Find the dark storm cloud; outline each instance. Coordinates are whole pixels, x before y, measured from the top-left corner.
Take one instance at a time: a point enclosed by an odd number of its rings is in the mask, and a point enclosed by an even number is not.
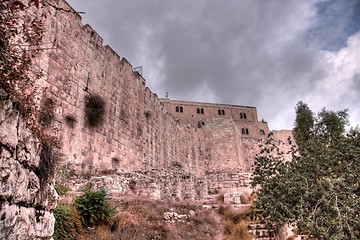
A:
[[[335,42],[341,42],[341,46],[345,46],[348,35],[356,32],[357,23],[354,6],[359,6],[359,0],[349,0],[351,9],[347,12],[346,1],[321,1],[275,0],[271,1],[249,0],[230,0],[226,1],[204,0],[185,0],[181,1],[169,0],[126,1],[94,0],[72,0],[68,2],[78,11],[85,11],[84,21],[90,23],[112,48],[131,62],[133,66],[143,66],[143,73],[151,89],[163,98],[168,91],[171,99],[207,101],[257,106],[260,117],[268,120],[272,128],[288,128],[292,126],[293,109],[297,101],[305,99],[316,99],[308,94],[316,94],[313,89],[321,89],[322,84],[337,65],[328,62],[320,49]]]

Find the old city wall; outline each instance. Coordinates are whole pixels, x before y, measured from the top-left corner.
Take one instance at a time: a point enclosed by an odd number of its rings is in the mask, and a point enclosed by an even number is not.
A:
[[[112,193],[122,193],[124,189],[129,189],[132,179],[137,183],[136,192],[145,191],[147,195],[154,195],[162,198],[183,199],[202,199],[215,187],[236,191],[248,186],[249,176],[242,173],[251,171],[258,144],[254,137],[244,136],[241,132],[241,127],[245,126],[253,133],[258,133],[260,128],[269,131],[265,122],[257,122],[256,108],[249,108],[248,116],[251,121],[238,121],[237,116],[213,117],[206,119],[206,124],[200,128],[191,124],[179,122],[163,101],[145,85],[145,81],[138,72],[134,72],[132,66],[126,59],[121,57],[108,46],[104,46],[101,37],[88,25],[82,25],[80,16],[74,13],[59,11],[49,7],[45,24],[46,30],[45,41],[54,43],[51,49],[43,52],[39,59],[38,63],[44,71],[44,77],[39,84],[43,93],[40,103],[42,109],[49,98],[54,104],[54,119],[46,128],[49,133],[61,139],[65,165],[79,173],[93,176],[92,180],[101,185],[104,179],[107,189],[111,189]],[[85,107],[89,96],[99,96],[105,104],[103,119],[103,124],[97,127],[89,127],[86,122]],[[59,1],[59,8],[72,9],[65,1]]]
[[[78,170],[86,171],[130,171],[169,167],[180,165],[187,171],[199,174],[209,170],[209,157],[211,146],[224,134],[218,136],[215,131],[205,130],[200,130],[185,124],[178,124],[172,116],[166,110],[156,95],[145,86],[145,81],[138,73],[133,71],[131,64],[125,58],[121,58],[108,46],[103,46],[101,37],[88,25],[83,26],[78,14],[60,12],[49,9],[52,13],[48,20],[47,39],[55,43],[53,49],[48,54],[45,79],[43,101],[48,98],[52,99],[55,103],[55,120],[48,128],[49,132],[62,139],[64,152],[67,156],[68,163]],[[87,128],[84,113],[86,96],[98,95],[105,101],[104,125],[96,128]],[[231,145],[229,150],[224,150],[224,156],[233,151],[235,147]],[[238,153],[228,155],[228,159],[236,158],[238,163]],[[61,7],[70,8],[65,2],[60,1]],[[211,166],[217,166],[215,161],[219,158],[212,158]],[[213,141],[212,136],[217,136]]]

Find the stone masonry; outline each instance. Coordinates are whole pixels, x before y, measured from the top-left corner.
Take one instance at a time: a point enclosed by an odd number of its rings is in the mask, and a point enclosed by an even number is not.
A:
[[[51,211],[56,205],[57,195],[53,186],[47,184],[42,189],[39,174],[39,170],[41,146],[40,141],[31,132],[27,127],[20,114],[13,106],[9,100],[1,99],[0,102],[0,239],[50,239],[53,233],[55,220]]]
[[[110,46],[104,46],[102,39],[89,25],[82,25],[80,14],[57,10],[49,7],[46,11],[47,17],[45,21],[46,30],[44,41],[53,43],[52,47],[42,53],[37,62],[44,71],[44,76],[39,83],[43,91],[42,102],[49,97],[54,103],[54,121],[48,126],[47,131],[62,140],[62,148],[66,165],[75,172],[92,176],[92,180],[108,189],[113,193],[123,193],[128,187],[128,183],[132,180],[137,183],[134,191],[165,199],[205,199],[214,188],[232,191],[242,191],[247,188],[256,153],[259,151],[259,143],[265,140],[270,131],[266,122],[258,120],[256,107],[219,104],[199,103],[161,99],[147,87],[145,80],[124,57],[120,57]],[[103,124],[97,127],[89,128],[86,123],[85,107],[90,96],[99,96],[104,103]],[[280,139],[291,137],[291,132],[284,131],[274,135]],[[63,9],[73,9],[63,0],[57,0],[58,6]],[[279,146],[289,148],[289,143]]]

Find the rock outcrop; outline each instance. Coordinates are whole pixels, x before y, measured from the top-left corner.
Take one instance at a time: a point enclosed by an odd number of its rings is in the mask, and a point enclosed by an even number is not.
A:
[[[41,154],[42,150],[42,145],[38,138],[28,129],[20,114],[9,100],[0,100],[0,239],[50,239],[53,233],[55,220],[51,210],[55,208],[56,204],[57,195],[52,185],[41,180],[44,175],[44,169],[39,168],[45,164],[41,161],[46,161]],[[51,180],[53,176],[49,176],[47,180]]]

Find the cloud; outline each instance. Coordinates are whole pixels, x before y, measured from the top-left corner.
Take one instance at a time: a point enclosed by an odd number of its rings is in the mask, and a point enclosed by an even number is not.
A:
[[[104,37],[106,43],[112,46],[120,55],[125,57],[135,66],[143,66],[143,74],[149,87],[162,98],[167,91],[172,99],[226,103],[257,106],[259,117],[267,120],[272,129],[291,128],[294,117],[294,107],[299,100],[309,101],[310,106],[316,109],[323,106],[349,108],[355,114],[354,121],[359,120],[359,111],[355,99],[359,96],[355,89],[358,71],[356,66],[359,55],[357,33],[360,29],[359,0],[311,0],[307,1],[289,0],[262,1],[258,0],[229,1],[203,0],[185,0],[181,1],[169,0],[126,1],[94,0],[68,0],[76,10],[85,11],[84,22],[89,22],[97,32]]]
[[[354,126],[360,123],[360,116],[358,104],[358,100],[360,99],[360,65],[357,63],[360,58],[360,32],[348,38],[346,46],[338,51],[334,52],[326,50],[322,51],[321,55],[322,63],[322,67],[326,70],[326,74],[317,82],[317,86],[304,97],[305,101],[309,103],[310,107],[317,111],[318,111],[323,107],[334,110],[348,109],[351,117],[351,124]]]

